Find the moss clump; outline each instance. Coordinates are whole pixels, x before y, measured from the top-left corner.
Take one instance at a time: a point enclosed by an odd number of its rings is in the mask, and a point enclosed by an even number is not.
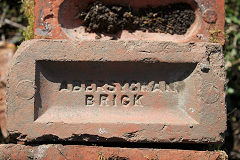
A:
[[[24,12],[24,16],[28,19],[28,25],[27,29],[23,32],[23,35],[25,40],[29,40],[34,38],[33,28],[34,24],[34,0],[22,0],[22,11]]]
[[[212,30],[209,30],[210,36],[209,38],[210,42],[215,43],[219,43],[219,37],[222,32],[222,31],[217,28],[216,28]]]
[[[105,158],[103,154],[100,152],[98,152],[98,160],[129,160],[129,158],[124,157],[114,156],[114,155],[108,158]]]

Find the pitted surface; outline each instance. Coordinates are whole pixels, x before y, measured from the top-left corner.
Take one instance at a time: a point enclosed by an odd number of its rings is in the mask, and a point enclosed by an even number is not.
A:
[[[201,151],[181,150],[159,149],[133,149],[127,148],[97,147],[74,145],[51,145],[29,146],[10,144],[0,145],[0,157],[3,159],[9,159],[20,160],[24,159],[45,160],[50,160],[54,159],[63,160],[74,160],[78,159],[91,160],[146,160],[153,159],[170,160],[174,159],[183,160],[227,160],[227,156],[225,152],[221,151]]]
[[[126,30],[121,31],[120,24],[119,26],[119,30],[115,31],[118,33],[112,34],[90,33],[86,32],[81,19],[79,17],[81,9],[86,9],[89,3],[96,1],[94,0],[54,0],[56,1],[48,0],[35,0],[35,11],[34,34],[35,38],[58,39],[69,39],[78,41],[99,39],[106,40],[112,39],[125,40],[139,40],[162,41],[170,41],[179,43],[194,42],[210,42],[212,41],[223,44],[225,38],[224,34],[225,14],[224,0],[173,0],[169,1],[149,0],[150,1],[142,0],[124,0],[120,1],[108,0],[102,0],[101,2],[111,5],[118,5],[129,6],[136,10],[150,6],[154,8],[161,6],[165,6],[169,4],[178,3],[187,3],[193,7],[196,18],[196,20],[184,35],[174,35],[162,33],[151,33],[138,30],[134,32]],[[153,21],[150,26],[155,24]],[[111,27],[111,25],[107,25],[106,27]],[[158,16],[159,19],[162,16]],[[173,33],[172,31],[167,33]]]
[[[130,41],[85,41],[77,42],[62,40],[31,40],[22,44],[14,58],[9,75],[8,84],[7,110],[8,120],[7,126],[11,136],[16,136],[19,141],[58,141],[89,141],[93,142],[102,141],[157,142],[193,142],[202,143],[223,141],[223,134],[226,128],[225,98],[224,87],[225,82],[224,63],[221,46],[217,44],[205,43],[198,43],[178,44],[167,42]],[[24,118],[18,119],[15,118],[24,114]]]

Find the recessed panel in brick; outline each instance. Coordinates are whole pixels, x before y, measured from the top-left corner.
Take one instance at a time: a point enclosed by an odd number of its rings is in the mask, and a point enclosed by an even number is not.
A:
[[[152,124],[158,123],[173,124],[185,124],[190,125],[199,123],[193,119],[183,110],[178,98],[179,92],[183,91],[186,85],[184,81],[191,73],[197,65],[193,63],[179,63],[175,64],[171,63],[159,63],[155,62],[151,63],[141,62],[80,62],[42,61],[36,61],[37,71],[36,77],[38,77],[37,86],[40,94],[38,98],[42,101],[37,103],[36,122],[46,122],[85,123],[130,123],[139,124],[143,123]],[[166,117],[172,117],[170,120]]]
[[[205,43],[178,44],[166,42],[129,41],[87,41],[77,42],[54,40],[33,40],[23,43],[16,54],[11,67],[8,81],[7,114],[8,128],[10,135],[18,136],[18,140],[27,141],[61,140],[74,141],[89,141],[93,142],[101,141],[158,142],[196,142],[200,143],[211,142],[222,142],[226,124],[224,83],[225,79],[223,57],[220,45]]]

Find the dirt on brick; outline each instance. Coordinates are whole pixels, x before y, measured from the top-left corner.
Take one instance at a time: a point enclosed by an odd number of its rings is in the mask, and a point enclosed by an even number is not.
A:
[[[105,33],[114,34],[122,30],[127,30],[133,32],[137,30],[152,32],[174,34],[181,35],[185,34],[190,27],[194,23],[195,15],[194,11],[190,5],[185,3],[180,3],[170,4],[166,6],[160,6],[156,8],[151,7],[143,8],[138,9],[140,10],[135,10],[129,6],[111,5],[104,4],[103,2],[97,1],[89,4],[85,10],[80,10],[79,18],[82,20],[83,24],[86,28],[87,33],[88,32]]]

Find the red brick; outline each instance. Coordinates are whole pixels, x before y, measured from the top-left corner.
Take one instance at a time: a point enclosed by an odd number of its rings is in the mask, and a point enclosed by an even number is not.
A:
[[[6,86],[7,74],[8,68],[10,64],[10,60],[11,60],[13,55],[15,51],[15,45],[11,44],[6,44],[8,43],[1,42],[0,47],[0,126],[2,134],[5,137],[7,137],[6,122],[5,107],[6,109]]]
[[[81,1],[77,0],[35,0],[35,15],[34,32],[35,38],[58,39],[70,39],[74,40],[95,39],[96,34],[80,33],[79,28],[80,24],[79,20],[75,18],[81,7],[85,7],[90,0]],[[196,14],[196,21],[185,35],[181,36],[155,33],[144,33],[140,32],[132,34],[124,31],[120,36],[120,40],[151,40],[170,41],[183,43],[184,42],[210,42],[214,41],[215,42],[224,43],[224,33],[225,13],[224,0],[181,0],[182,2],[186,2],[194,6]],[[124,5],[129,5],[133,6],[137,8],[145,7],[149,5],[153,6],[166,5],[166,3],[170,3],[179,2],[180,0],[164,1],[152,0],[148,1],[142,0],[125,0],[119,1],[107,0],[103,0],[104,2],[109,3],[116,3]],[[102,35],[103,39],[109,39],[110,37]]]
[[[56,145],[52,144],[36,146],[29,146],[10,144],[5,145],[0,145],[0,157],[3,159],[10,159],[19,160],[26,159],[49,160],[55,159],[62,160],[66,159],[71,160],[112,160],[110,159],[119,160],[153,160],[157,159],[164,160],[170,160],[174,159],[181,160],[227,160],[228,158],[225,152],[221,151],[203,151],[181,150],[159,149],[139,149],[119,148],[103,147],[99,147],[68,145]]]
[[[194,142],[198,143],[223,142],[226,125],[225,94],[224,90],[225,78],[223,54],[221,44],[201,43],[178,44],[167,42],[117,41],[87,41],[75,42],[64,40],[31,40],[22,44],[15,55],[9,75],[7,93],[7,125],[10,135],[19,135],[18,140],[25,141],[59,140],[74,141],[118,141],[141,142]],[[134,91],[134,80],[137,85]],[[92,104],[92,95],[95,104]]]

